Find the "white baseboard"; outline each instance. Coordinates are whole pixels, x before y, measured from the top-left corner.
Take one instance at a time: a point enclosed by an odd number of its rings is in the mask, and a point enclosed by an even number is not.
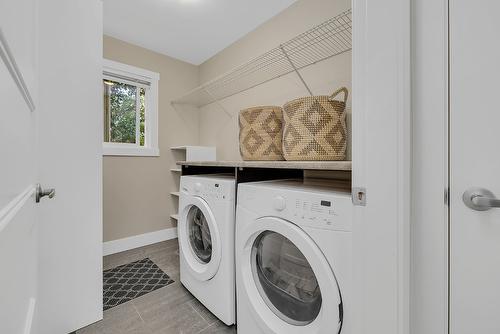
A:
[[[103,256],[109,255],[136,248],[156,243],[167,240],[173,239],[177,237],[177,228],[176,227],[143,234],[125,238],[106,242],[103,243]]]

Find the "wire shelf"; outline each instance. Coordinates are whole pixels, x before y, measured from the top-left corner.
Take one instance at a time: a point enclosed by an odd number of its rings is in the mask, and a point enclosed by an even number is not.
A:
[[[303,33],[258,57],[209,82],[202,85],[189,92],[184,96],[173,101],[174,104],[188,104],[200,107],[247,90],[269,81],[296,71],[306,87],[310,91],[298,70],[343,53],[352,49],[352,11],[350,9]]]

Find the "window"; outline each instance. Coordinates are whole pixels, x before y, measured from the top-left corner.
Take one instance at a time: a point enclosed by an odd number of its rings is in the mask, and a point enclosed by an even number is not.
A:
[[[103,113],[104,117],[103,136],[104,140],[103,149],[103,155],[146,156],[159,156],[158,141],[158,86],[159,74],[128,65],[104,59],[103,77],[102,81],[103,89]]]

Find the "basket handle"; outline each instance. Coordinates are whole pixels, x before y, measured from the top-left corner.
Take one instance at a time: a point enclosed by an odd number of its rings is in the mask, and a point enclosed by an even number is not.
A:
[[[342,87],[333,92],[332,94],[329,98],[329,101],[333,101],[335,97],[337,97],[340,93],[344,93],[344,101],[342,102],[346,103],[348,98],[348,89],[346,87]]]

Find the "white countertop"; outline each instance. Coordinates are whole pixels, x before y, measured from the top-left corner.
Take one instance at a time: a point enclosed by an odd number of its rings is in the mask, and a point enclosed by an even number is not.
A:
[[[180,161],[176,164],[186,166],[195,166],[218,167],[251,168],[265,168],[288,169],[319,170],[327,170],[348,171],[352,170],[352,161]]]

